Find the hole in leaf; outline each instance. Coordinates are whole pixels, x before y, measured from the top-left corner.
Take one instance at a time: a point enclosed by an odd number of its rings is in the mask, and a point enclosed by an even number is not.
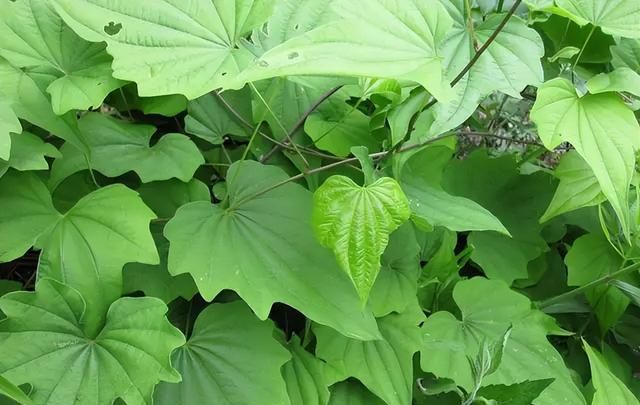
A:
[[[223,72],[222,71],[221,76],[226,76],[227,74],[227,72]]]
[[[258,66],[263,67],[268,67],[269,65],[269,63],[264,60],[260,60],[257,62]]]
[[[299,24],[295,24],[294,29],[295,30],[299,30],[300,27]]]
[[[110,24],[105,25],[104,28],[104,32],[111,36],[115,35],[120,32],[122,28],[122,24],[121,23],[117,23],[117,24],[112,21],[108,23]]]
[[[299,57],[299,53],[294,51],[295,52],[291,52],[288,56],[288,59],[294,59],[298,57]]]

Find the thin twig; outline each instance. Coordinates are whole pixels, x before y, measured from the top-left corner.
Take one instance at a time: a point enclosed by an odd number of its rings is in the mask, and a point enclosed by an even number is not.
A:
[[[341,86],[337,86],[326,92],[303,113],[287,133],[285,137],[286,139],[284,143],[286,146],[289,142],[293,142],[292,139],[293,135],[303,126],[306,120],[321,104],[338,91],[343,87]],[[277,144],[259,160],[263,163],[267,162],[280,148],[285,147],[284,145]]]
[[[454,87],[471,69],[478,61],[483,54],[495,40],[500,32],[501,32],[509,20],[514,14],[516,10],[519,6],[522,0],[516,0],[511,8],[497,27],[487,40],[478,50],[456,77],[450,82],[450,87]],[[413,115],[409,123],[408,131],[404,139],[395,146],[392,150],[398,151],[401,144],[406,140],[413,130],[416,122],[422,112],[430,108],[437,103],[437,99],[434,98],[422,108]]]
[[[460,135],[469,136],[479,136],[487,138],[491,138],[503,140],[516,143],[535,146],[544,147],[544,145],[540,143],[535,141],[531,141],[503,136],[491,133],[483,132],[468,131],[464,131],[460,133]]]

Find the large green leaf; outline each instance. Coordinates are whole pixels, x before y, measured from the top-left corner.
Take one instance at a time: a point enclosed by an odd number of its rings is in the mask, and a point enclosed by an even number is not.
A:
[[[500,365],[495,373],[484,380],[484,385],[499,384],[509,385],[529,380],[552,378],[556,380],[536,400],[533,404],[585,405],[584,398],[572,380],[569,371],[564,364],[562,358],[546,338],[547,330],[541,316],[531,309],[531,303],[527,298],[510,290],[507,285],[500,281],[494,281],[481,278],[474,278],[456,284],[452,295],[462,314],[460,320],[448,312],[438,312],[429,317],[422,327],[424,333],[421,354],[421,366],[424,371],[430,372],[441,378],[449,378],[469,391],[474,385],[467,356],[475,357],[484,341],[494,342],[500,340],[507,329],[512,326],[512,332],[507,343]]]
[[[559,184],[552,200],[540,221],[544,222],[558,215],[581,208],[600,204],[606,200],[597,179],[592,170],[584,159],[576,151],[570,151],[562,156],[559,164],[556,168],[554,174],[559,180]]]
[[[606,362],[601,354],[584,342],[584,348],[589,360],[591,371],[592,381],[595,392],[593,399],[592,405],[636,405],[640,404],[637,398],[624,383],[619,380],[609,369]]]
[[[420,343],[420,331],[418,324],[422,321],[410,314],[392,314],[378,320],[383,339],[365,342],[346,338],[330,328],[319,326],[313,328],[317,338],[316,355],[327,362],[327,368],[328,378],[334,381],[341,381],[349,377],[356,378],[373,393],[383,400],[387,405],[403,405],[410,404],[412,396],[413,372],[412,359],[415,352],[419,351]]]
[[[75,114],[70,112],[59,117],[54,113],[50,98],[45,89],[57,78],[49,72],[39,72],[15,67],[0,57],[0,95],[7,99],[16,116],[42,128],[59,137],[71,143],[82,151],[88,154],[88,148],[82,139],[78,129]]]
[[[67,26],[57,14],[49,1],[34,0],[12,1],[6,4],[0,17],[0,35],[3,39],[0,49],[0,55],[19,68],[47,68],[57,78],[48,85],[47,91],[51,96],[54,113],[61,115],[73,109],[87,109],[99,106],[111,91],[123,85],[123,82],[112,77],[111,72],[111,57],[106,53],[104,44],[91,43],[83,40]]]
[[[640,127],[631,110],[614,94],[608,93],[579,97],[572,83],[566,79],[558,78],[547,82],[539,89],[536,102],[531,112],[531,118],[537,125],[540,137],[547,148],[553,149],[562,142],[570,142],[589,165],[593,171],[605,195],[613,207],[626,234],[629,232],[628,192],[635,165],[635,152],[640,146]]]
[[[270,15],[275,0],[240,0],[232,2],[225,0],[198,0],[185,2],[174,0],[158,0],[142,3],[123,0],[51,0],[55,7],[65,21],[78,35],[91,42],[107,42],[107,50],[113,57],[113,73],[115,77],[136,82],[141,96],[150,96],[172,94],[183,94],[191,100],[211,91],[224,86],[245,65],[252,59],[252,54],[244,47],[237,47],[237,41],[253,29],[260,26]]]
[[[169,257],[169,271],[173,274],[191,273],[202,296],[209,301],[224,289],[232,289],[240,295],[261,319],[266,319],[274,302],[283,302],[299,310],[312,320],[332,327],[349,336],[366,339],[377,338],[378,332],[371,313],[362,309],[356,293],[344,272],[339,269],[332,256],[315,241],[310,224],[312,205],[312,194],[300,186],[292,183],[265,191],[288,177],[278,168],[247,161],[235,163],[227,173],[229,208],[204,202],[194,202],[182,206],[165,228],[165,235],[170,242]]]
[[[332,249],[342,269],[347,272],[353,281],[362,301],[366,301],[380,270],[380,257],[387,246],[389,235],[410,217],[409,203],[397,182],[391,178],[384,177],[369,185],[359,186],[349,178],[342,176],[331,176],[315,191],[312,221],[317,237],[322,245]]]
[[[22,127],[17,117],[9,104],[4,100],[0,100],[0,159],[7,160],[9,159],[11,147],[11,140],[10,133],[22,133]]]
[[[515,98],[520,98],[520,92],[528,85],[539,85],[543,80],[543,72],[540,60],[544,54],[544,47],[539,34],[533,29],[528,27],[525,21],[516,16],[509,19],[496,38],[469,71],[454,87],[455,96],[451,101],[436,104],[430,113],[435,114],[436,119],[429,130],[431,135],[438,135],[461,124],[472,114],[483,99],[494,92],[499,91]],[[451,80],[458,75],[476,53],[477,47],[482,46],[496,30],[503,19],[504,15],[490,15],[470,32],[465,0],[440,0],[454,20],[453,27],[443,45],[447,78]]]
[[[362,76],[410,80],[421,84],[437,98],[444,100],[450,97],[451,91],[443,75],[440,47],[451,25],[451,19],[444,8],[435,0],[410,0],[399,2],[392,0],[364,0],[357,3],[346,0],[340,0],[330,3],[337,18],[302,35],[295,37],[268,51],[240,76],[242,82],[287,75],[329,75]]]
[[[104,325],[94,334],[89,335],[84,332],[82,324],[86,315],[96,316],[86,313],[83,298],[78,292],[60,283],[47,279],[38,281],[36,292],[17,292],[0,297],[0,309],[8,316],[0,324],[0,351],[4,354],[0,359],[0,374],[16,385],[28,383],[35,387],[32,397],[34,404],[82,404],[111,405],[118,397],[130,405],[145,405],[151,403],[153,388],[160,381],[178,382],[181,376],[170,366],[170,353],[184,343],[184,336],[168,322],[165,316],[167,308],[161,301],[153,298],[121,298],[110,306]]]
[[[11,134],[11,155],[7,161],[0,160],[0,178],[10,167],[18,171],[40,170],[45,170],[49,169],[49,164],[45,157],[52,157],[56,158],[61,156],[58,150],[51,144],[45,142],[39,137],[31,133],[25,131],[20,134]]]
[[[196,146],[187,136],[175,133],[165,134],[151,147],[150,140],[156,129],[154,126],[133,124],[97,113],[88,113],[79,120],[79,128],[91,151],[89,161],[92,168],[110,177],[116,177],[131,170],[136,172],[143,182],[157,181],[177,178],[185,182],[189,181],[198,167],[204,163],[204,158]],[[62,149],[63,158],[54,161],[50,182],[55,185],[74,173],[88,168],[85,156],[77,149],[71,145],[65,145]]]
[[[600,27],[604,32],[612,35],[633,38],[640,38],[640,5],[637,1],[621,0],[555,0],[558,7],[569,13],[568,16],[581,25],[589,23]]]
[[[128,262],[158,263],[158,254],[149,230],[149,221],[156,216],[142,202],[136,193],[120,184],[104,187],[82,198],[67,212],[61,213],[53,206],[50,194],[43,182],[33,173],[10,172],[0,180],[0,205],[4,208],[0,214],[0,261],[7,261],[19,257],[31,246],[42,249],[39,265],[39,277],[48,277],[64,282],[82,294],[90,310],[82,322],[89,332],[100,325],[102,318],[92,318],[90,314],[104,315],[108,307],[121,293],[122,276],[121,271],[124,264]]]
[[[273,337],[273,325],[268,321],[259,321],[245,304],[240,301],[227,304],[213,304],[200,313],[195,323],[193,333],[184,346],[175,352],[172,357],[172,363],[182,376],[182,382],[178,384],[161,383],[154,394],[155,404],[166,405],[185,405],[210,403],[234,405],[255,404],[276,405],[289,404],[285,384],[280,372],[280,367],[289,360],[290,354]]]
[[[224,104],[223,101],[233,107],[234,111],[247,121],[251,123],[251,107],[245,92],[232,92],[228,91],[218,95],[212,93],[206,94],[188,103],[188,114],[185,118],[185,128],[187,132],[207,141],[213,144],[222,144],[226,135],[233,135],[241,137],[250,135],[251,131],[238,118],[234,116]]]
[[[565,257],[568,275],[567,284],[571,286],[582,286],[601,277],[619,270],[623,265],[623,258],[616,252],[603,235],[595,234],[588,234],[576,239]],[[585,292],[587,299],[592,306],[601,328],[604,332],[615,325],[625,311],[630,301],[624,294],[614,286],[603,284],[595,287]]]
[[[300,340],[297,336],[293,336],[291,340],[287,345],[293,358],[282,367],[282,374],[286,384],[291,404],[318,405],[327,405],[329,398],[329,393],[328,386],[324,372],[324,363],[306,350],[300,345]]]

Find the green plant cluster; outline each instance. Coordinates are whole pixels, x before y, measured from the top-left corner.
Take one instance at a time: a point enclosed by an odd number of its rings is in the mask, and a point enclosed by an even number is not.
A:
[[[640,405],[640,178],[636,162],[640,141],[640,0],[4,0],[0,14],[0,404],[71,405],[220,405]]]

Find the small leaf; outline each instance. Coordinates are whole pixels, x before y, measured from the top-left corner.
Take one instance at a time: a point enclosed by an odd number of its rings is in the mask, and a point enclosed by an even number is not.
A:
[[[591,370],[592,381],[595,392],[593,399],[592,405],[638,405],[640,403],[633,393],[609,370],[601,354],[592,348],[583,340],[584,349],[589,359]]]
[[[167,308],[160,300],[152,298],[120,298],[112,304],[106,314],[87,314],[91,317],[105,317],[105,324],[94,336],[83,333],[82,321],[85,310],[83,297],[71,288],[51,280],[45,279],[38,282],[35,292],[15,292],[0,298],[0,309],[8,316],[0,324],[0,351],[4,354],[0,359],[0,374],[15,384],[31,383],[35,389],[31,397],[36,405],[53,404],[91,403],[98,405],[111,405],[117,397],[129,404],[150,404],[154,386],[160,381],[179,382],[180,376],[170,365],[170,353],[185,342],[183,335],[169,323],[165,316]]]
[[[396,181],[387,177],[382,178],[367,186],[360,187],[350,179],[343,176],[331,176],[315,191],[312,221],[317,236],[321,244],[332,249],[342,269],[348,273],[354,283],[362,301],[366,302],[380,269],[380,258],[386,247],[390,234],[409,218],[410,213],[408,201]]]
[[[364,146],[356,146],[351,148],[351,152],[359,161],[364,174],[365,185],[370,185],[375,182],[374,165],[372,158],[369,155],[368,149]]]
[[[580,51],[580,49],[576,47],[570,46],[566,46],[568,47],[564,47],[558,51],[552,56],[548,58],[549,61],[553,63],[557,61],[559,59],[570,59],[577,55]]]
[[[620,67],[608,73],[601,73],[593,77],[587,81],[586,85],[590,93],[595,94],[609,92],[627,92],[639,97],[640,97],[640,74],[631,69],[624,67]]]
[[[43,170],[49,169],[49,164],[45,157],[52,157],[56,158],[61,156],[60,152],[51,144],[44,142],[40,137],[28,132],[24,132],[20,134],[11,134],[11,155],[7,162],[0,161],[0,177],[7,171],[9,167],[20,171]]]

